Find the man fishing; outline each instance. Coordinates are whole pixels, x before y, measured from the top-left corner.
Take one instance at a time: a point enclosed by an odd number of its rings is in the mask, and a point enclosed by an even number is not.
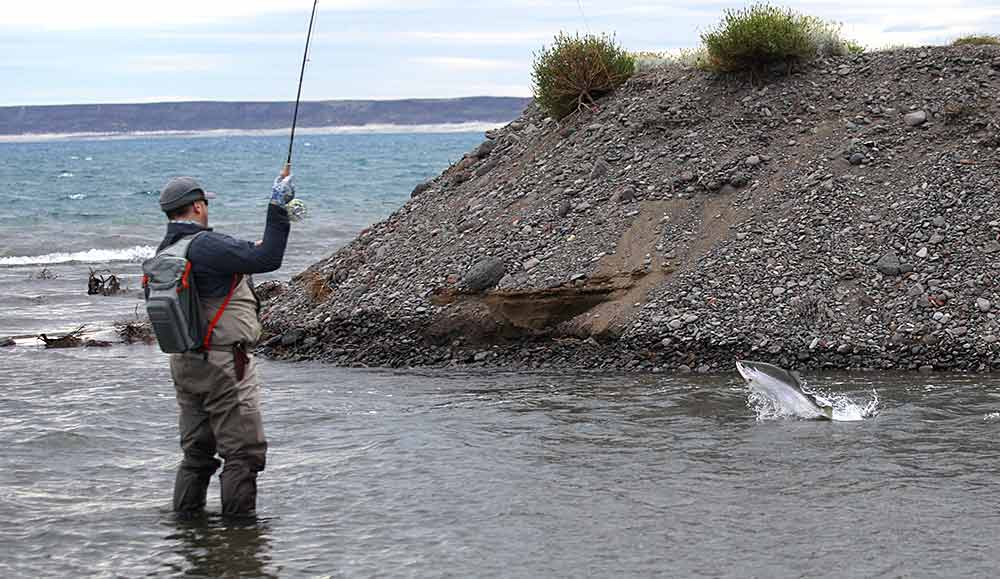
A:
[[[288,163],[272,186],[263,239],[258,242],[241,241],[210,229],[208,211],[211,195],[192,177],[178,177],[167,182],[158,200],[170,223],[158,252],[189,238],[186,255],[194,281],[201,320],[205,321],[203,342],[194,350],[170,354],[170,366],[178,403],[180,443],[184,456],[177,472],[172,508],[179,513],[190,514],[203,510],[211,477],[222,463],[214,456],[219,455],[225,463],[220,477],[223,515],[241,515],[255,512],[258,473],[264,469],[267,449],[260,408],[260,381],[251,350],[260,337],[259,305],[250,275],[278,270],[281,266],[290,229],[288,206],[296,195]]]

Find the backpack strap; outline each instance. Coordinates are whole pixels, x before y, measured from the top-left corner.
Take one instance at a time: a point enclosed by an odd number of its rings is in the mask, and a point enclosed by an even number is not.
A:
[[[202,346],[202,350],[206,351],[210,349],[211,343],[211,338],[215,328],[222,316],[236,289],[243,278],[242,274],[234,274],[232,286],[215,315],[208,325]]]

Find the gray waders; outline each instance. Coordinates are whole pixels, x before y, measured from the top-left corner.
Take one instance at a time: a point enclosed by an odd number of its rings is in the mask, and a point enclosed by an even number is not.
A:
[[[236,276],[231,295],[224,298],[200,298],[203,318],[210,321],[204,350],[170,355],[170,363],[179,409],[180,444],[185,454],[176,476],[173,505],[175,512],[195,512],[204,508],[210,479],[221,463],[215,456],[217,452],[225,463],[220,477],[223,515],[251,514],[256,508],[256,477],[265,468],[267,444],[264,434],[260,409],[260,384],[255,361],[248,351],[259,339],[261,328],[257,313],[258,304],[249,276]]]

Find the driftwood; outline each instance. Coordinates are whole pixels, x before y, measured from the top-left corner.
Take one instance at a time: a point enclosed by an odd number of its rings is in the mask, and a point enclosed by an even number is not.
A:
[[[83,345],[83,341],[81,336],[87,326],[81,326],[63,336],[50,338],[45,334],[41,334],[37,337],[44,342],[46,348],[66,348],[79,347]]]
[[[123,289],[119,280],[116,275],[107,270],[97,270],[91,269],[88,284],[88,295],[95,295],[112,296],[127,292],[127,288]],[[100,274],[106,272],[106,276]]]
[[[113,325],[117,333],[124,343],[128,344],[139,343],[151,344],[155,342],[155,336],[151,324],[148,319],[140,316],[138,310],[138,306],[136,306],[133,319],[116,321]]]
[[[51,338],[44,334],[40,334],[37,338],[44,342],[46,349],[51,348],[99,347],[111,347],[111,342],[100,340],[85,340],[81,337],[86,327],[84,325],[62,336]]]

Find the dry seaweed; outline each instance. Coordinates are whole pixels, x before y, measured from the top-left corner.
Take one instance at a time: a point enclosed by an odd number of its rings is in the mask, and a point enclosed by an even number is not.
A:
[[[140,316],[137,305],[132,319],[115,321],[113,325],[117,333],[124,343],[129,344],[139,343],[150,344],[155,343],[155,336],[150,322],[147,318]]]
[[[114,274],[107,270],[97,270],[91,269],[88,284],[88,295],[95,295],[112,296],[121,294],[126,292],[128,288],[122,288],[119,278]],[[108,275],[100,275],[105,272]]]

